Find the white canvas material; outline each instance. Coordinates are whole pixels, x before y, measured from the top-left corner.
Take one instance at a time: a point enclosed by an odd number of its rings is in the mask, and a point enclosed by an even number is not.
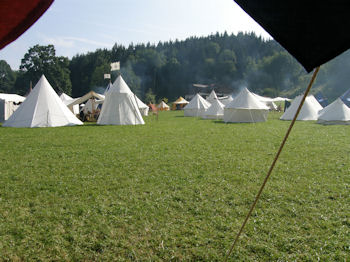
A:
[[[348,108],[340,98],[339,98],[334,101],[334,102],[330,104],[322,110],[321,111],[317,121],[317,123],[321,124],[330,125],[349,125],[350,123],[350,108]]]
[[[257,122],[266,122],[269,108],[263,103],[258,100],[257,97],[246,88],[244,88],[235,98],[232,102],[225,106],[224,111],[224,122],[242,122],[246,123]]]
[[[75,99],[64,93],[63,93],[59,96],[63,103],[68,107],[69,104],[73,103],[76,99]],[[79,105],[77,104],[75,105],[70,108],[69,108],[72,112],[72,113],[76,115],[79,114]]]
[[[199,117],[203,116],[204,112],[209,108],[211,104],[198,94],[196,94],[192,99],[184,108],[184,116],[190,116]]]
[[[25,97],[15,94],[10,94],[0,93],[0,122],[3,122],[8,119],[19,106],[19,103],[23,102],[25,99]]]
[[[206,99],[206,101],[209,101],[207,102],[211,103],[218,99],[218,98],[214,90],[212,90],[210,94]]]
[[[137,104],[138,107],[142,116],[148,116],[149,108],[145,103],[144,103],[135,95],[136,100]]]
[[[132,92],[121,76],[119,75],[113,84],[108,90],[98,119],[96,124],[103,125],[136,125],[145,123],[137,106],[136,97]]]
[[[83,123],[78,119],[75,116],[60,99],[43,74],[40,79],[28,96],[20,106],[3,125],[9,127],[56,127],[60,126],[83,125]]]
[[[233,99],[233,98],[230,94],[229,96],[222,98],[218,98],[220,102],[226,106],[227,105],[234,100]]]
[[[307,96],[298,116],[297,120],[305,121],[308,120],[316,120],[318,119],[319,111],[323,108],[318,102],[313,95],[309,95],[311,96]],[[293,100],[291,104],[280,118],[282,120],[292,120],[299,106],[303,96],[299,95]]]
[[[224,104],[222,104],[217,98],[215,101],[214,99],[210,106],[204,113],[203,118],[208,119],[223,119],[224,113]]]

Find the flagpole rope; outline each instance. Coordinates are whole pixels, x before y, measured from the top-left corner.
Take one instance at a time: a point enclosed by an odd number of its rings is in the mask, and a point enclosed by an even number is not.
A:
[[[320,67],[317,67],[304,94],[299,106],[289,127],[282,142],[276,155],[264,180],[248,213],[230,249],[226,256],[224,261],[226,262],[233,250],[245,226],[254,209],[269,178],[276,163],[285,144],[292,129],[301,109],[308,94],[310,90],[319,71]]]

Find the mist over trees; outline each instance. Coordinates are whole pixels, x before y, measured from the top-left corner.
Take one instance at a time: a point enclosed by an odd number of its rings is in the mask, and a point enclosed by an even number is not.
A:
[[[191,37],[183,41],[176,41],[160,42],[156,44],[131,44],[126,47],[116,43],[112,49],[100,49],[84,54],[77,54],[71,59],[56,56],[54,46],[50,45],[46,46],[35,45],[29,49],[22,60],[19,71],[12,71],[6,61],[0,61],[0,92],[24,94],[28,92],[30,80],[35,84],[44,73],[58,94],[64,92],[75,97],[81,96],[91,90],[103,91],[110,82],[102,76],[110,71],[110,62],[120,61],[121,67],[120,73],[132,90],[142,99],[157,102],[162,98],[166,98],[172,101],[178,97],[195,92],[193,84],[199,84],[210,85],[227,93],[236,93],[244,86],[261,95],[272,96],[287,96],[292,98],[305,90],[309,77],[299,63],[274,40],[266,40],[251,33],[242,33],[228,35],[226,32],[222,34],[217,33],[204,37]],[[312,91],[315,93],[320,91],[330,99],[336,98],[347,90],[350,77],[348,70],[350,63],[350,52],[346,52],[342,55],[322,66],[319,75]],[[112,82],[117,77],[117,73],[112,71]]]

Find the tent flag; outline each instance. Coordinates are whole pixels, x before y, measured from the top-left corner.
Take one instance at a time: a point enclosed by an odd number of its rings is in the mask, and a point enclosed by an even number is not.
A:
[[[120,70],[120,62],[118,61],[119,62],[115,62],[110,64],[111,67],[111,71],[115,71]]]
[[[325,63],[350,48],[350,34],[345,33],[344,29],[350,27],[348,1],[341,0],[327,1],[318,1],[314,0],[304,1],[287,0],[283,1],[277,0],[248,0],[235,0],[236,3],[258,23],[278,42],[293,56],[303,65],[307,72],[311,72],[315,68]],[[327,28],[332,30],[327,30],[327,34],[324,33]]]

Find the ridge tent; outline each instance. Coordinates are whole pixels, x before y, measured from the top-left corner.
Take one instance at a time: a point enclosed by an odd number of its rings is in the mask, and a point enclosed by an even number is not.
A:
[[[40,79],[28,96],[20,106],[3,125],[7,127],[52,127],[76,125],[82,125],[83,123],[78,119],[74,115],[61,100],[48,82],[43,74]]]
[[[170,107],[163,101],[162,100],[158,106],[157,105],[158,110],[162,111],[166,111],[170,110]]]
[[[214,90],[212,90],[208,97],[207,96],[206,101],[208,101],[210,103],[214,102],[213,101],[218,99],[218,98]]]
[[[349,125],[350,123],[350,108],[348,108],[340,98],[339,98],[334,101],[334,102],[330,104],[322,110],[321,111],[319,116],[317,120],[317,123],[327,125]]]
[[[75,101],[77,98],[75,99],[64,93],[63,93],[59,96],[63,103],[68,107],[68,105]],[[79,105],[77,104],[78,105],[73,105],[73,106],[69,108],[72,112],[73,114],[78,115],[79,113]]]
[[[19,106],[25,99],[25,97],[15,94],[10,94],[0,93],[0,122],[3,122],[8,119]]]
[[[235,98],[232,102],[225,106],[224,111],[224,122],[241,122],[245,123],[260,122],[264,122],[267,120],[267,116],[269,111],[269,107],[268,107],[263,103],[259,101],[257,97],[246,88],[244,88]]]
[[[180,96],[177,100],[173,102],[172,106],[172,110],[179,110],[184,108],[189,102],[182,97]]]
[[[143,124],[145,123],[142,117],[136,101],[136,96],[130,89],[121,76],[120,74],[113,84],[108,90],[98,119],[96,124],[103,125],[132,125]]]
[[[270,110],[277,110],[277,106],[274,102],[274,99],[273,98],[261,96],[257,94],[253,93],[258,99],[259,101],[264,103],[265,105],[269,107]]]
[[[203,117],[203,118],[208,119],[223,119],[224,113],[224,107],[226,106],[217,99],[215,99],[211,104],[211,106],[204,112]]]
[[[73,101],[67,105],[70,109],[71,108],[75,105],[77,105],[81,104],[85,102],[91,98],[93,98],[97,101],[102,100],[102,102],[105,98],[105,96],[97,93],[93,91],[89,91],[89,92],[84,95],[84,96],[74,99],[74,101]]]
[[[313,95],[308,95],[310,96],[307,96],[298,116],[297,120],[317,120],[319,113],[320,110],[322,110],[322,107],[318,102]],[[282,120],[292,120],[302,99],[302,95],[299,95],[293,100],[291,104],[280,118]]]
[[[190,116],[199,117],[203,116],[204,112],[209,108],[211,104],[202,97],[197,93],[192,99],[184,108],[184,116]]]
[[[217,99],[222,103],[222,104],[226,106],[227,105],[231,102],[233,101],[233,99],[232,95],[229,95],[225,97],[221,97]]]

